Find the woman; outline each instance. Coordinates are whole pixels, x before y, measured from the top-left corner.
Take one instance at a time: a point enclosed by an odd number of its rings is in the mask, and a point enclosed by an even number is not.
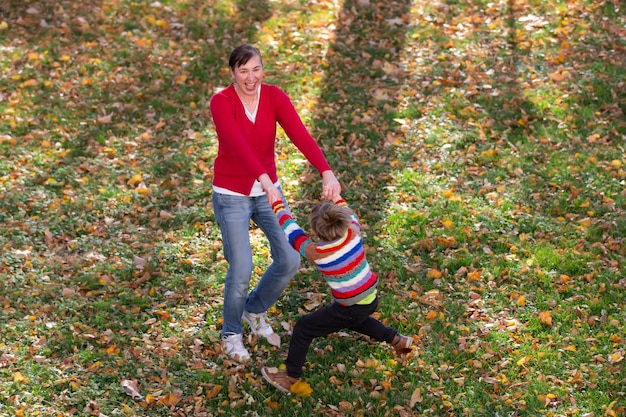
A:
[[[322,198],[334,199],[339,195],[341,187],[321,150],[302,122],[288,96],[278,87],[263,83],[263,65],[260,51],[247,43],[232,50],[229,60],[230,73],[233,81],[231,85],[211,97],[210,107],[219,143],[218,154],[214,163],[213,192],[213,206],[216,220],[221,230],[224,254],[229,265],[225,280],[223,312],[222,339],[224,351],[236,360],[245,361],[251,357],[242,342],[242,320],[249,324],[252,334],[266,338],[271,345],[280,346],[280,339],[267,320],[266,311],[276,301],[299,268],[301,258],[286,239],[270,204],[278,200],[284,200],[278,181],[275,157],[277,122],[289,138],[322,176]],[[264,273],[255,288],[248,294],[252,268],[252,253],[250,243],[250,219],[262,230],[269,241],[272,263]]]

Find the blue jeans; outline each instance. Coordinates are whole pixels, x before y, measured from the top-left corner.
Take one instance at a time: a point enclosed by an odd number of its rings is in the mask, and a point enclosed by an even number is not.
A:
[[[265,312],[280,296],[290,281],[298,271],[300,263],[300,255],[289,243],[265,195],[256,197],[235,196],[217,193],[213,193],[212,200],[216,221],[221,231],[224,255],[229,265],[225,278],[222,335],[243,334],[242,317],[244,309],[251,313]],[[269,242],[272,263],[261,277],[256,287],[248,294],[252,270],[252,252],[250,242],[250,219],[263,231]],[[283,196],[283,202],[287,205]]]

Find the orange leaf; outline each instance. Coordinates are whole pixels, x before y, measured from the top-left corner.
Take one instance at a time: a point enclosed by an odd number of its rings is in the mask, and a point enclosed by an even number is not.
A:
[[[436,319],[438,315],[437,311],[433,310],[431,310],[427,313],[426,318],[428,320],[432,320]]]
[[[221,390],[222,390],[222,386],[220,385],[215,385],[206,393],[207,398],[212,398],[216,397]]]
[[[441,278],[442,274],[442,272],[437,269],[430,269],[427,273],[427,277],[431,279],[437,279]]]
[[[551,314],[549,311],[539,312],[539,319],[541,323],[548,326],[548,327],[552,327],[552,319]]]
[[[36,86],[38,85],[38,81],[35,79],[30,79],[22,83],[22,86],[25,87],[31,87]]]
[[[160,398],[159,397],[158,403],[159,405],[172,406],[177,404],[182,398],[182,391],[178,390],[175,390],[175,391],[164,396]]]
[[[565,75],[568,73],[558,72],[552,72],[554,73],[550,73],[549,76],[553,81],[558,82],[562,81],[565,79]]]
[[[481,279],[481,272],[478,270],[474,270],[476,271],[469,272],[467,275],[468,280],[471,281],[480,281]]]

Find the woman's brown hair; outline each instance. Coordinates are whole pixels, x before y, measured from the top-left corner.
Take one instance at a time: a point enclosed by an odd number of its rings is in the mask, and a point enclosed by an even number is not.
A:
[[[261,61],[262,66],[262,59],[260,51],[252,45],[248,44],[243,44],[236,47],[231,53],[229,60],[229,66],[233,71],[240,66],[245,64],[254,56],[258,56]]]

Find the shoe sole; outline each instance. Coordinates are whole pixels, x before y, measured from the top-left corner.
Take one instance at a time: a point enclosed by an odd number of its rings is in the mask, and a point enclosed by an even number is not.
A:
[[[287,394],[291,394],[292,393],[281,385],[275,382],[271,379],[269,375],[269,371],[267,367],[262,367],[261,370],[262,375],[267,382],[274,387],[280,391]]]

